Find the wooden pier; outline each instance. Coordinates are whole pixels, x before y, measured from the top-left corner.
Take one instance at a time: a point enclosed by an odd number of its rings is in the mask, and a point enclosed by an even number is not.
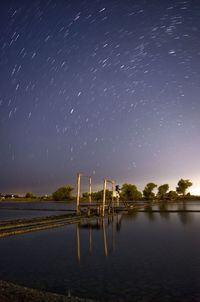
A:
[[[106,213],[110,213],[116,210],[118,211],[122,206],[129,207],[129,205],[124,202],[120,205],[119,200],[119,198],[114,199],[115,193],[116,193],[115,188],[116,184],[115,180],[111,180],[106,178],[104,178],[103,183],[103,195],[102,202],[92,202],[92,177],[84,174],[85,173],[78,173],[77,176],[77,186],[76,207],[76,211],[77,215],[79,215],[83,212],[87,212],[88,217],[92,213],[104,217]],[[81,177],[85,177],[89,179],[89,201],[90,202],[86,203],[87,202],[81,203]],[[112,198],[111,202],[106,200],[106,195],[107,185],[111,183],[112,189]]]

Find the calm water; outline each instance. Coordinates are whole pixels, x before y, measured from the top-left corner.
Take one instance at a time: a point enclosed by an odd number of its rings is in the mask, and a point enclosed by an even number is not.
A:
[[[64,212],[58,211],[36,211],[16,210],[1,210],[0,208],[0,221],[17,219],[30,218],[42,217],[47,216],[64,214]]]
[[[76,209],[75,208],[75,203],[52,202],[29,202],[25,203],[21,202],[15,202],[9,201],[7,202],[0,202],[0,220],[20,219],[25,218],[30,218],[46,216],[64,214],[65,212],[63,211],[68,211]]]
[[[75,207],[75,203],[70,202],[68,203],[52,201],[53,202],[23,202],[3,201],[5,202],[0,202],[0,209],[7,208],[9,208],[14,209],[12,208],[19,209],[27,209],[27,208],[43,210],[41,209],[63,210],[74,209]]]
[[[164,213],[138,213],[131,215],[119,215],[114,217],[114,221],[103,220],[104,222],[95,220],[89,225],[72,225],[66,227],[6,238],[0,240],[0,278],[30,286],[60,293],[67,293],[69,289],[73,295],[82,297],[97,298],[105,301],[200,301],[200,238],[199,234],[200,228],[200,213]],[[200,210],[198,203],[191,203],[187,206],[179,204],[179,208],[195,206],[195,210]]]
[[[70,212],[76,210],[76,204],[71,202],[58,202],[54,201],[50,202],[27,202],[29,203],[7,201],[9,202],[0,202],[0,220],[18,219],[25,218],[31,218],[45,216],[64,214],[66,210],[66,212]],[[172,203],[167,206],[168,210],[186,209],[189,210],[200,210],[200,201],[192,201],[184,204],[180,203]],[[161,209],[165,209],[165,206],[161,205],[155,205],[151,208],[157,210]]]
[[[200,211],[200,201],[189,201],[184,203],[182,202],[173,202],[166,205],[164,202],[162,205],[162,203],[158,205],[155,205],[151,208],[160,210],[164,209],[171,210],[185,210]]]

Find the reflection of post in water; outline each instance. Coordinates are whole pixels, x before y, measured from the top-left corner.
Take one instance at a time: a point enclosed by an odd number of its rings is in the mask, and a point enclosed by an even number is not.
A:
[[[111,250],[109,249],[108,238],[107,234],[106,227],[105,219],[102,220],[102,229],[103,233],[104,249],[105,256],[107,257],[111,251],[115,252],[115,239],[116,235],[117,223],[115,224],[114,216],[113,215],[109,217],[107,226],[108,228],[111,223],[112,227],[112,246]],[[120,216],[120,220],[118,217],[118,223],[120,226],[121,227],[122,216]],[[115,228],[116,226],[116,230]]]
[[[89,231],[89,253],[91,256],[92,252],[92,229],[90,224]]]
[[[107,218],[107,220],[108,226],[111,222],[111,215],[108,215]]]
[[[121,228],[122,219],[122,215],[119,215],[117,212],[117,216],[116,227],[117,232],[120,232]]]
[[[93,228],[95,231],[99,231],[102,233],[103,245],[104,253],[106,257],[108,256],[110,252],[115,251],[116,243],[115,245],[115,240],[117,227],[120,227],[122,218],[120,214],[120,217],[118,217],[118,221],[119,222],[115,221],[114,216],[110,216],[109,220],[98,217],[96,221],[90,221],[86,223],[80,224],[80,223],[76,225],[76,231],[77,259],[80,264],[81,260],[81,231],[80,233],[81,228],[88,230],[89,234],[89,248],[88,250],[90,255],[92,254],[93,246]],[[110,244],[111,249],[109,249],[109,236],[107,229],[109,229],[110,226],[110,229],[112,238],[110,238],[112,241]]]
[[[76,232],[77,246],[77,259],[80,264],[81,257],[80,250],[80,226],[78,223],[76,227]]]
[[[115,251],[115,229],[114,220],[114,216],[112,216],[113,220],[112,218],[112,250]]]
[[[108,255],[108,250],[107,237],[105,225],[105,221],[106,220],[102,219],[102,223],[103,233],[103,237],[104,247],[104,251],[106,258]]]

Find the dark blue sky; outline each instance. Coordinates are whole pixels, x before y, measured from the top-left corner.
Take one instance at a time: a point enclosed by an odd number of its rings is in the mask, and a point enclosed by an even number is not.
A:
[[[195,193],[200,187],[200,99],[200,1],[155,0],[151,1],[134,0],[112,1],[91,0],[79,1],[18,1],[2,0],[0,6],[0,192],[14,192],[21,193],[31,190],[36,194],[51,193],[60,185],[75,184],[76,172],[81,171],[93,175],[95,185],[102,185],[102,180],[105,176],[114,179],[119,183],[132,182],[142,189],[147,182],[153,181],[158,184],[169,183],[172,189],[180,178],[188,178],[193,180]]]

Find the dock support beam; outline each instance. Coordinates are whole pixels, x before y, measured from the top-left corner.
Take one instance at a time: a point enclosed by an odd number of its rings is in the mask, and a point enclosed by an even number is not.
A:
[[[90,176],[85,175],[81,173],[78,173],[77,176],[77,193],[76,210],[78,216],[80,213],[80,206],[81,190],[81,177],[85,177],[89,179],[89,202],[90,206],[88,208],[88,215],[90,215],[90,209],[92,201],[92,177]]]
[[[112,202],[111,200],[112,205],[112,209],[114,209],[114,199],[115,185],[115,181],[113,180],[104,179],[103,194],[103,198],[102,213],[103,218],[105,214],[106,195],[107,183],[111,183],[112,185]],[[110,205],[109,203],[108,212],[110,212]]]
[[[76,210],[78,216],[80,213],[80,187],[81,175],[82,174],[78,173],[77,178],[77,201]]]
[[[92,193],[92,179],[89,175],[88,179],[89,177],[89,203],[90,205],[88,209],[88,218],[90,216],[91,212],[91,207],[90,209],[92,198],[91,199]]]
[[[102,213],[103,218],[105,214],[105,209],[106,195],[106,191],[107,181],[105,178],[104,180],[103,194],[103,198]]]
[[[92,179],[93,178],[89,177],[89,202],[91,205],[92,195]]]
[[[115,185],[115,181],[112,181],[112,208],[114,208],[114,197]]]

